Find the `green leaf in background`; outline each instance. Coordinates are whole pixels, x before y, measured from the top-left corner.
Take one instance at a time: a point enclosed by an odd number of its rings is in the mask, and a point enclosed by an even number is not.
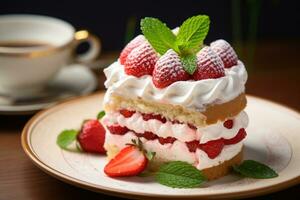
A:
[[[275,171],[268,166],[266,165],[253,160],[244,160],[242,164],[233,166],[234,171],[246,177],[254,178],[259,179],[264,179],[277,177],[278,175]]]
[[[60,133],[57,138],[57,143],[61,148],[66,149],[68,150],[68,146],[72,144],[76,139],[76,137],[78,133],[78,132],[79,131],[71,129],[73,130],[65,130]]]
[[[209,30],[210,18],[206,15],[198,15],[190,18],[184,21],[182,25],[180,27],[179,32],[176,39],[176,43],[178,47],[180,52],[184,54],[186,51],[190,51],[192,49],[197,49],[202,45],[205,38]]]
[[[168,163],[161,166],[155,177],[157,181],[161,184],[174,188],[192,188],[200,186],[206,179],[199,170],[190,164],[180,161],[174,161],[169,163]]]
[[[105,111],[100,111],[97,115],[97,119],[99,120],[103,117],[105,116]]]
[[[141,20],[141,29],[144,35],[151,45],[159,54],[163,55],[166,51],[170,49],[175,49],[173,50],[177,51],[177,49],[175,45],[176,37],[173,33],[166,25],[156,18],[147,17]]]
[[[184,70],[188,73],[188,74],[193,75],[194,71],[195,72],[197,68],[197,59],[196,55],[192,54],[191,54],[189,55],[188,55],[181,57],[181,61],[183,65]]]

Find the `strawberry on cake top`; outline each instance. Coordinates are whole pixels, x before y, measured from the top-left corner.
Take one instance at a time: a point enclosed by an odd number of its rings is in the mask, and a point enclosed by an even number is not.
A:
[[[231,166],[240,162],[242,158],[242,148],[248,122],[247,114],[242,110],[246,107],[245,86],[247,78],[247,73],[244,66],[229,43],[224,40],[217,40],[208,45],[204,45],[203,41],[209,30],[209,18],[203,14],[187,19],[180,27],[176,35],[164,23],[154,18],[146,18],[141,21],[141,29],[143,33],[132,40],[122,51],[119,60],[104,70],[107,79],[105,83],[107,90],[104,102],[104,106],[106,113],[103,122],[107,129],[107,133],[105,141],[105,147],[110,158],[111,158],[133,140],[140,140],[145,150],[157,153],[153,161],[157,164],[176,160],[188,162],[204,172],[210,180],[227,174]]]

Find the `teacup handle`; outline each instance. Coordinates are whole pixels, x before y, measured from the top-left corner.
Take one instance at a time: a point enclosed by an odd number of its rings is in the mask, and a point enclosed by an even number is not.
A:
[[[78,45],[84,42],[88,42],[90,44],[90,48],[85,52],[81,54],[75,54],[75,62],[83,63],[87,63],[92,61],[96,59],[99,55],[101,51],[101,44],[100,39],[96,36],[90,33],[86,30],[82,30],[75,32],[74,38],[75,42],[74,52]]]

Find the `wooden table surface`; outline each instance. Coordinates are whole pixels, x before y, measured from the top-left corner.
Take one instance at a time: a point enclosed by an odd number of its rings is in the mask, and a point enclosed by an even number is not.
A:
[[[90,199],[117,199],[116,197],[112,197],[102,194],[92,192],[66,184],[48,175],[37,168],[31,162],[26,156],[22,149],[20,141],[20,136],[22,128],[31,116],[8,116],[0,115],[0,200],[46,200],[50,199],[61,200]],[[277,60],[275,55],[275,61],[272,62],[272,66],[278,65],[275,70],[251,70],[247,86],[247,93],[259,96],[265,98],[287,105],[293,109],[300,110],[300,78],[299,74],[300,70],[296,68],[285,68],[285,70],[280,69],[281,63]],[[256,199],[282,199],[287,196],[300,197],[300,184],[279,192],[255,198]],[[99,90],[103,88],[103,77],[100,72],[99,78],[100,86]],[[263,65],[263,63],[257,63],[256,65]],[[297,61],[292,64],[298,64]]]

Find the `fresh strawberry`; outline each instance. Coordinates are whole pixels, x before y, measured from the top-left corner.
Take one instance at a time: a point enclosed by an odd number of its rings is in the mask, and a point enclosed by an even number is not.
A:
[[[195,140],[194,141],[186,142],[186,144],[190,152],[196,152],[197,149],[199,145],[199,141]]]
[[[77,136],[77,139],[83,151],[87,152],[96,153],[104,153],[106,152],[103,146],[104,145],[105,137],[105,129],[102,125],[98,120],[88,120],[84,122],[80,132]]]
[[[231,120],[226,120],[223,124],[223,126],[227,128],[228,129],[232,129],[233,125],[233,120],[229,119]]]
[[[136,37],[128,43],[122,51],[119,58],[121,64],[125,64],[127,58],[131,51],[142,44],[142,43],[146,43],[146,40],[144,36],[143,35],[139,35]]]
[[[159,137],[158,139],[160,144],[164,145],[165,144],[171,143],[171,144],[175,142],[176,140],[176,138],[172,137],[162,138],[164,137]]]
[[[130,52],[128,56],[124,65],[125,73],[129,75],[134,75],[132,76],[140,77],[144,75],[152,75],[153,70],[156,63],[158,59],[158,55],[148,42],[146,42],[137,47]]]
[[[157,88],[164,88],[168,86],[177,81],[184,81],[189,79],[189,75],[188,73],[184,71],[180,58],[174,50],[170,49],[164,54],[164,55],[160,57],[156,64],[154,68],[152,81]]]
[[[245,138],[247,134],[246,133],[245,129],[243,128],[241,128],[238,132],[236,136],[230,139],[223,139],[225,145],[229,145],[238,143],[239,142]]]
[[[130,130],[126,127],[123,127],[117,124],[113,124],[115,125],[107,126],[107,127],[111,134],[122,135],[123,135],[129,131]]]
[[[158,114],[144,114],[146,113],[142,114],[144,120],[147,121],[151,119],[155,119],[161,121],[162,123],[166,123],[166,118],[165,118]]]
[[[218,156],[221,152],[224,146],[224,144],[223,139],[219,139],[217,140],[213,140],[203,144],[198,145],[200,146],[198,147],[207,153],[205,154],[209,155],[207,156],[212,159]]]
[[[175,120],[170,121],[173,123],[171,124],[182,124],[182,122],[180,122],[180,121],[175,119]]]
[[[141,136],[148,140],[154,140],[158,138],[158,136],[151,132],[147,131],[145,132],[144,132],[143,136]]]
[[[158,139],[158,136],[151,132],[147,131],[143,133],[136,133],[135,131],[135,135],[138,137],[142,137],[148,140],[153,140]]]
[[[237,65],[238,59],[237,55],[233,48],[231,47],[229,43],[224,40],[220,39],[211,43],[210,45],[213,51],[217,53],[222,60],[225,68],[229,68],[235,65]]]
[[[116,177],[133,176],[137,175],[143,171],[146,168],[148,161],[143,151],[141,151],[138,147],[134,146],[128,146],[123,149],[111,160],[109,162],[105,167],[104,170],[105,174],[106,174],[111,177]]]
[[[197,55],[197,68],[193,75],[194,80],[211,79],[219,78],[224,76],[225,74],[224,66],[221,59],[217,54],[213,52],[211,48],[206,46],[199,51]]]
[[[119,112],[126,118],[130,118],[135,112],[136,111],[132,111],[125,109],[121,109]]]
[[[192,130],[197,130],[197,127],[195,125],[188,123],[189,128],[194,129]]]

